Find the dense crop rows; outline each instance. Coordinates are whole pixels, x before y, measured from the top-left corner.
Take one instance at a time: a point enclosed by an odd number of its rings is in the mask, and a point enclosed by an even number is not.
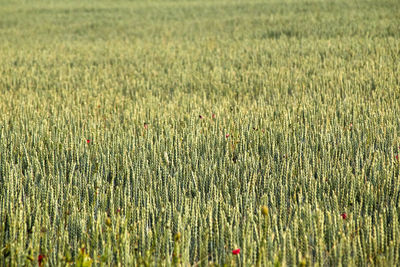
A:
[[[400,262],[400,50],[400,2],[396,0],[316,1],[116,1],[41,1],[0,1],[0,266],[40,264],[50,266],[89,262],[108,265],[180,264],[297,265],[393,265]]]

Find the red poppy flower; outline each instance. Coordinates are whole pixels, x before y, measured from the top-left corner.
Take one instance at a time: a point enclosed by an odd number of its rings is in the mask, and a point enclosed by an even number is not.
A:
[[[341,215],[342,219],[347,219],[347,214],[346,213],[342,213]]]
[[[215,114],[212,114],[212,117],[213,119],[217,117],[216,116]]]
[[[226,134],[225,137],[227,138],[231,135],[228,134]]]
[[[399,155],[396,155],[395,158],[397,160],[399,160]]]
[[[88,139],[86,140],[87,144],[90,144],[91,140]]]
[[[234,255],[238,255],[240,252],[240,248],[232,250],[232,254]]]
[[[41,254],[39,254],[38,257],[38,262],[39,266],[42,266],[44,258],[45,258],[45,255]]]
[[[199,119],[203,119],[203,116],[201,115],[199,115]]]

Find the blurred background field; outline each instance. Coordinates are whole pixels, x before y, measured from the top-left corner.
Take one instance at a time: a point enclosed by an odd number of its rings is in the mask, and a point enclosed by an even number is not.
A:
[[[400,2],[396,0],[318,1],[314,0],[206,1],[0,1],[0,265],[5,266],[63,266],[67,264],[80,266],[183,265],[336,266],[397,265],[400,261]]]

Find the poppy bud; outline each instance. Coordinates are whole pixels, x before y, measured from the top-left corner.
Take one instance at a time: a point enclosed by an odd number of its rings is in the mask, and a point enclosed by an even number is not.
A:
[[[105,222],[108,227],[111,227],[112,223],[110,218],[108,217],[107,217]]]
[[[264,216],[268,216],[268,207],[266,206],[262,206],[261,209],[261,211]]]
[[[179,232],[176,233],[174,238],[177,243],[179,241],[181,237],[181,233]]]

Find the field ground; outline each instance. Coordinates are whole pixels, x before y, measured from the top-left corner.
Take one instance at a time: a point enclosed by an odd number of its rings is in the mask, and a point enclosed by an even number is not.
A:
[[[0,266],[42,265],[59,266],[75,263],[79,266],[183,265],[225,264],[229,265],[294,266],[363,266],[370,265],[393,266],[400,262],[400,0],[368,0],[162,1],[0,1]],[[234,249],[241,249],[238,255],[231,254]]]

